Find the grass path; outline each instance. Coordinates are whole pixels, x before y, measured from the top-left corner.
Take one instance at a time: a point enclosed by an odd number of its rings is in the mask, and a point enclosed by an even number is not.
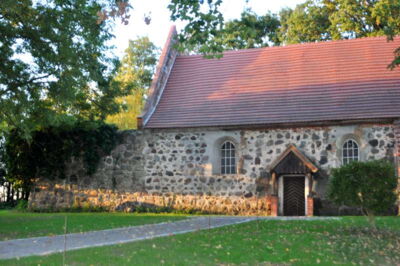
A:
[[[243,224],[173,236],[118,245],[84,249],[67,252],[66,263],[70,265],[174,265],[228,265],[237,264],[248,265],[278,263],[301,265],[330,265],[337,264],[396,265],[400,260],[400,217],[380,217],[377,222],[379,230],[375,232],[369,230],[364,217],[345,217],[340,220],[312,221],[286,221],[262,220]],[[1,261],[1,265],[59,265],[62,261],[62,254],[54,254],[47,256],[22,258],[18,260],[9,260]]]
[[[9,211],[0,211],[0,240],[4,240],[42,236],[50,236],[64,233],[64,220],[67,215],[68,233],[75,233],[131,226],[181,220],[187,218],[183,215],[155,214],[137,214],[115,213],[28,213]]]

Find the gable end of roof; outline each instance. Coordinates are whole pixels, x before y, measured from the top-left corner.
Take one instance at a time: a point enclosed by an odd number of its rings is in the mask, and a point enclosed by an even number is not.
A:
[[[176,26],[171,26],[168,36],[167,40],[163,48],[156,70],[148,95],[144,109],[141,115],[137,117],[138,127],[141,128],[145,126],[154,112],[158,103],[160,100],[169,77],[171,71],[175,62],[178,52],[174,49],[175,39],[176,34],[177,36]]]

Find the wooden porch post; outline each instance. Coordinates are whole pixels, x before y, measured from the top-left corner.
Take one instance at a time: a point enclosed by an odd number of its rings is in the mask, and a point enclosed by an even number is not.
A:
[[[313,178],[311,173],[309,173],[311,172],[307,173],[308,185],[308,195],[307,195],[308,197],[312,197],[314,193],[313,188]]]
[[[394,160],[396,173],[398,179],[396,192],[398,193],[397,199],[398,215],[399,217],[400,215],[400,119],[398,119],[393,122],[394,133],[395,137]]]
[[[272,185],[271,183],[272,187],[272,195],[277,195],[277,182],[276,173],[274,172],[272,172]]]

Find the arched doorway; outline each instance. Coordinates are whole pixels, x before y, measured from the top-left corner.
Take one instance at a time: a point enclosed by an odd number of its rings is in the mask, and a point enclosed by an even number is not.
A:
[[[287,150],[283,152],[271,166],[272,186],[272,192],[273,196],[277,197],[277,203],[278,215],[289,216],[313,216],[313,199],[315,184],[314,175],[319,169],[304,155],[293,145],[290,145]]]

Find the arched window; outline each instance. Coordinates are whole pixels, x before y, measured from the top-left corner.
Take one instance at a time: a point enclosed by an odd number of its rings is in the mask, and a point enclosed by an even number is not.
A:
[[[235,146],[232,142],[228,141],[226,141],[222,144],[221,149],[221,174],[236,174],[236,161],[235,150]]]
[[[343,144],[342,156],[342,160],[343,164],[347,164],[353,161],[359,161],[359,146],[355,140],[349,139]]]

